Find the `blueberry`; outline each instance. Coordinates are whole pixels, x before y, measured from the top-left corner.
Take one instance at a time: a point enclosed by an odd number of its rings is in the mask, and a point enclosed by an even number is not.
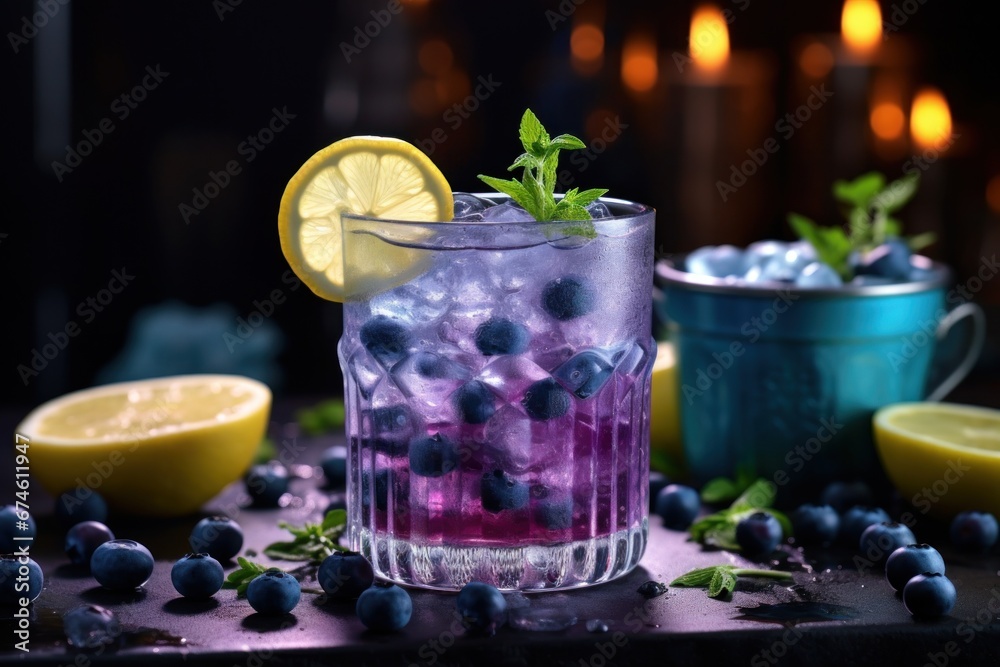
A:
[[[895,522],[882,522],[868,526],[863,533],[859,542],[859,549],[863,555],[877,564],[884,567],[889,555],[899,548],[907,545],[916,543],[916,539],[913,533],[906,525]]]
[[[254,610],[262,614],[280,615],[290,612],[299,602],[301,595],[301,587],[298,581],[291,575],[275,568],[270,568],[253,579],[249,584],[246,591],[246,596],[249,603]]]
[[[377,510],[382,511],[386,511],[388,503],[389,473],[388,469],[383,469],[376,472],[374,476],[375,480],[374,487],[375,505]],[[371,487],[369,474],[362,477],[362,503],[365,507],[370,506]]]
[[[559,417],[567,413],[570,408],[572,399],[566,390],[552,378],[547,378],[535,382],[528,387],[521,402],[530,418],[537,420],[546,420]]]
[[[828,287],[838,287],[842,285],[843,281],[841,277],[833,268],[826,264],[821,262],[813,262],[805,267],[795,279],[795,285],[799,287],[815,288]]]
[[[552,375],[559,380],[580,399],[586,399],[598,391],[609,379],[614,369],[613,365],[599,353],[588,350],[574,356],[559,367]]]
[[[377,408],[371,410],[371,419],[374,430],[378,433],[392,433],[406,428],[410,423],[411,418],[409,408],[405,405],[402,404]]]
[[[932,547],[926,544],[910,544],[897,549],[890,554],[885,565],[886,579],[894,590],[901,591],[909,580],[920,573],[929,572],[945,573],[945,563],[940,553]]]
[[[736,529],[736,539],[742,551],[746,554],[752,556],[763,556],[771,553],[776,549],[783,536],[781,525],[773,515],[765,512],[755,512],[738,522]]]
[[[902,595],[904,606],[914,616],[920,618],[937,618],[948,613],[955,605],[957,594],[954,584],[941,573],[929,572],[916,575],[908,581],[903,589]]]
[[[551,530],[563,530],[568,528],[572,525],[573,517],[573,499],[570,493],[548,492],[546,496],[536,500],[534,507],[534,514],[536,522],[545,528]]]
[[[44,583],[44,576],[40,566],[30,557],[26,565],[20,562],[20,558],[12,555],[0,556],[0,607],[9,606],[20,606],[20,598],[26,598],[31,601],[35,600],[41,593]],[[22,590],[25,584],[21,567],[27,567],[27,590]]]
[[[664,474],[654,470],[650,470],[649,475],[649,508],[650,512],[654,512],[657,497],[660,491],[665,487],[670,484],[669,478]]]
[[[15,553],[19,547],[32,542],[25,540],[14,540],[15,537],[25,537],[34,538],[37,533],[35,521],[26,510],[18,510],[12,505],[8,505],[0,509],[0,553]]]
[[[874,497],[870,488],[865,482],[859,481],[850,482],[836,481],[826,486],[821,495],[820,503],[834,508],[837,512],[842,514],[852,507],[859,505],[865,506],[870,505],[874,502]]]
[[[523,325],[504,319],[492,318],[477,327],[474,336],[476,347],[483,355],[488,356],[510,354],[518,354],[527,349],[530,338],[528,331]]]
[[[61,493],[56,500],[54,512],[58,521],[67,528],[77,523],[85,521],[91,521],[106,523],[108,515],[108,507],[106,502],[100,494],[86,487],[78,487],[75,491]]]
[[[324,591],[331,599],[338,600],[355,599],[374,583],[374,575],[372,566],[360,553],[335,551],[331,555],[324,559],[320,566],[317,577],[320,584]]]
[[[273,462],[266,464],[253,465],[245,478],[246,489],[252,500],[254,505],[260,507],[277,507],[281,496],[288,491],[289,481],[287,468],[280,464]]]
[[[347,449],[342,446],[331,446],[323,452],[320,464],[323,471],[327,486],[334,487],[342,487],[346,485],[347,462]]]
[[[356,613],[360,621],[368,628],[374,631],[385,632],[399,630],[407,625],[412,615],[412,602],[408,593],[402,588],[394,584],[385,584],[380,582],[373,585],[361,593],[358,599],[356,607]]]
[[[831,505],[822,505],[804,504],[795,510],[790,517],[794,535],[798,543],[805,545],[822,545],[831,543],[836,539],[840,525],[840,517]]]
[[[225,577],[222,565],[214,558],[206,553],[189,553],[176,562],[171,568],[171,581],[176,591],[185,597],[197,599],[207,599],[213,595],[221,589]]]
[[[652,599],[661,596],[668,592],[668,588],[667,584],[653,580],[649,580],[640,585],[637,589],[637,592],[643,597],[647,599]]]
[[[67,612],[62,616],[64,632],[71,645],[78,649],[95,648],[114,643],[121,634],[121,628],[117,616],[110,610],[100,606],[91,604],[83,604]]]
[[[94,552],[90,562],[91,575],[105,588],[118,591],[129,591],[141,586],[148,580],[154,570],[154,561],[149,549],[134,540],[124,539],[115,539],[101,544]]]
[[[863,262],[858,268],[858,274],[879,276],[895,280],[907,280],[911,269],[910,258],[912,253],[905,240],[894,238],[887,241],[870,252],[863,258]]]
[[[403,359],[407,354],[410,343],[410,334],[404,325],[385,316],[379,315],[364,323],[359,332],[360,341],[373,357],[385,366],[390,366]]]
[[[67,531],[64,550],[72,563],[89,566],[91,557],[96,549],[102,544],[115,538],[112,532],[105,524],[95,521],[84,521],[74,525]]]
[[[489,512],[496,513],[505,510],[517,510],[523,508],[529,501],[529,485],[514,479],[501,470],[495,470],[483,474],[481,485],[481,499],[482,507]]]
[[[573,277],[565,277],[553,280],[546,284],[542,293],[542,306],[548,314],[560,321],[567,321],[585,315],[593,310],[596,300],[593,290],[579,278]]]
[[[415,353],[413,367],[417,374],[428,379],[461,379],[468,376],[466,370],[455,362],[431,352],[423,351]]]
[[[662,518],[664,527],[674,530],[685,530],[690,526],[700,510],[700,497],[697,491],[693,488],[677,484],[669,484],[660,491],[656,498],[655,505],[655,512]]]
[[[872,524],[892,521],[889,516],[882,508],[857,505],[845,512],[841,518],[841,524],[839,536],[843,543],[853,548],[858,545],[862,534]]]
[[[989,550],[998,541],[998,521],[992,514],[973,511],[959,513],[953,520],[950,527],[950,536],[952,544],[963,551],[983,553]]]
[[[461,386],[454,394],[455,405],[464,422],[472,424],[481,424],[486,422],[496,411],[494,395],[487,385],[477,380],[472,380]]]
[[[409,459],[411,473],[425,477],[440,477],[457,468],[459,461],[459,454],[453,443],[440,434],[436,434],[432,436],[421,436],[411,441],[409,447]]]
[[[241,527],[235,520],[225,516],[211,516],[200,520],[194,527],[189,538],[189,543],[192,549],[196,553],[204,552],[220,562],[227,562],[239,553],[243,545],[244,537]]]
[[[506,621],[507,602],[498,589],[488,584],[474,581],[465,585],[458,594],[456,601],[456,608],[464,626],[472,631],[491,635]]]

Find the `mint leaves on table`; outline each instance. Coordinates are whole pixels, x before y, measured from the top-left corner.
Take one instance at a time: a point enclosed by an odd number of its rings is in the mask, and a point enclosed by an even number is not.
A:
[[[753,473],[744,468],[737,471],[735,478],[731,479],[723,477],[718,477],[710,480],[703,485],[700,493],[702,501],[709,504],[716,504],[733,501],[748,489],[754,481]]]
[[[776,495],[776,488],[774,484],[764,479],[757,479],[726,509],[704,517],[695,522],[690,528],[691,539],[703,545],[732,550],[739,550],[740,546],[736,539],[736,527],[741,520],[759,511],[764,511],[774,516],[779,522],[786,537],[792,534],[791,523],[785,515],[772,508]]]
[[[552,138],[531,110],[526,108],[521,120],[519,134],[524,151],[507,170],[524,169],[521,181],[514,179],[506,180],[480,174],[478,178],[497,191],[508,195],[538,221],[591,221],[591,216],[585,207],[607,192],[608,189],[568,190],[558,202],[554,195],[557,178],[558,157],[561,150],[581,149],[586,147],[583,141],[572,135],[562,134]],[[561,231],[590,238],[596,236],[592,223],[575,226]]]
[[[868,252],[892,237],[900,236],[902,229],[901,221],[892,216],[913,197],[919,185],[919,173],[909,174],[888,184],[881,173],[871,172],[850,181],[837,180],[832,187],[834,198],[843,205],[843,211],[848,223],[848,231],[838,226],[829,227],[821,226],[798,213],[789,213],[788,220],[795,233],[814,247],[819,260],[835,269],[845,281],[853,278],[853,270],[849,261],[851,254]],[[906,239],[910,249],[916,251],[934,242],[935,238],[931,232]]]
[[[718,598],[731,593],[735,590],[738,577],[743,576],[764,577],[782,580],[792,580],[792,575],[787,572],[747,568],[741,568],[730,564],[694,569],[670,582],[670,586],[683,587],[707,587],[709,597]]]
[[[330,399],[321,402],[311,407],[299,409],[296,413],[296,420],[304,434],[314,436],[325,434],[341,427],[345,421],[345,407],[342,400]]]
[[[269,567],[249,560],[241,556],[237,557],[238,568],[229,574],[223,584],[223,588],[236,588],[238,597],[245,596],[247,588],[252,580],[269,569]]]

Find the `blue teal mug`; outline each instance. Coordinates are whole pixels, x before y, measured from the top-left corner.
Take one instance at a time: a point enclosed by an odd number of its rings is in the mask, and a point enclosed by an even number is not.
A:
[[[915,257],[926,269],[927,280],[897,284],[819,288],[740,286],[726,280],[696,275],[676,268],[684,263],[662,260],[655,266],[663,297],[656,306],[676,349],[679,410],[687,469],[696,483],[746,470],[774,482],[785,499],[815,498],[821,485],[837,479],[860,479],[877,484],[885,482],[873,443],[871,419],[875,410],[890,403],[941,399],[965,377],[977,361],[985,337],[985,317],[974,303],[955,304],[954,294],[946,297],[952,275],[944,265]],[[973,324],[971,339],[960,362],[937,387],[928,389],[938,344],[959,321],[968,318]]]

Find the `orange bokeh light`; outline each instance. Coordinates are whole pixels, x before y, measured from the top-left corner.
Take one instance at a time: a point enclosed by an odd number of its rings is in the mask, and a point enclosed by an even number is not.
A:
[[[592,24],[582,24],[574,27],[571,34],[570,42],[572,57],[584,61],[593,61],[602,57],[604,48],[604,35],[600,28]]]
[[[875,135],[881,139],[889,141],[896,140],[902,135],[905,124],[905,114],[898,104],[890,102],[882,102],[873,108],[870,115],[870,126]]]
[[[921,148],[932,147],[941,143],[950,136],[952,129],[952,120],[950,110],[946,100],[941,92],[934,88],[924,88],[918,92],[913,101],[910,117],[910,124],[911,136],[915,145]]]
[[[621,76],[625,86],[636,92],[647,92],[653,88],[658,78],[658,68],[656,46],[655,41],[648,35],[635,34],[626,39],[622,52]]]
[[[717,71],[724,67],[728,61],[730,48],[728,28],[724,17],[721,11],[713,5],[703,5],[696,8],[692,18],[689,36],[691,57],[698,68],[709,71]]]
[[[875,49],[882,38],[882,18],[880,6],[877,0],[845,0],[841,20],[842,35],[849,48],[858,53],[867,53]]]
[[[418,50],[418,62],[420,66],[426,73],[434,75],[442,75],[450,70],[454,62],[454,56],[451,48],[445,41],[438,39],[430,39],[423,43]]]
[[[986,194],[986,199],[989,206],[995,214],[1000,215],[1000,174],[997,174],[990,179],[987,185]]]
[[[834,56],[830,48],[820,42],[813,42],[803,49],[800,55],[799,62],[800,68],[809,76],[815,78],[823,78],[830,72],[834,64]]]

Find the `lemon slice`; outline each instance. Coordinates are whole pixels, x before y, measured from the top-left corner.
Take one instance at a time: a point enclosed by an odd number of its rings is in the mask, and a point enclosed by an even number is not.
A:
[[[897,404],[885,407],[875,413],[873,420],[876,445],[886,473],[902,494],[920,512],[949,516],[965,510],[988,511],[1000,516],[1000,495],[995,491],[1000,485],[1000,411],[988,408],[951,404],[922,402]]]
[[[657,355],[652,368],[650,425],[651,433],[651,448],[662,450],[678,463],[682,463],[684,459],[680,429],[678,396],[676,378],[676,356],[674,346],[671,342],[662,341],[657,344]]]
[[[345,213],[391,220],[420,221],[450,221],[453,214],[453,200],[450,185],[426,155],[414,146],[399,139],[370,136],[357,136],[340,140],[321,150],[306,161],[286,186],[279,209],[279,236],[284,256],[298,277],[320,297],[338,302],[362,293],[381,291],[407,280],[419,271],[427,252],[382,242],[370,236],[353,236],[345,253],[341,215]]]
[[[26,450],[31,474],[52,495],[85,487],[100,493],[113,508],[133,514],[173,516],[195,512],[225,486],[245,473],[264,435],[271,405],[271,393],[265,384],[244,377],[220,375],[190,375],[112,384],[70,393],[39,406],[24,419],[15,432],[29,441]]]

